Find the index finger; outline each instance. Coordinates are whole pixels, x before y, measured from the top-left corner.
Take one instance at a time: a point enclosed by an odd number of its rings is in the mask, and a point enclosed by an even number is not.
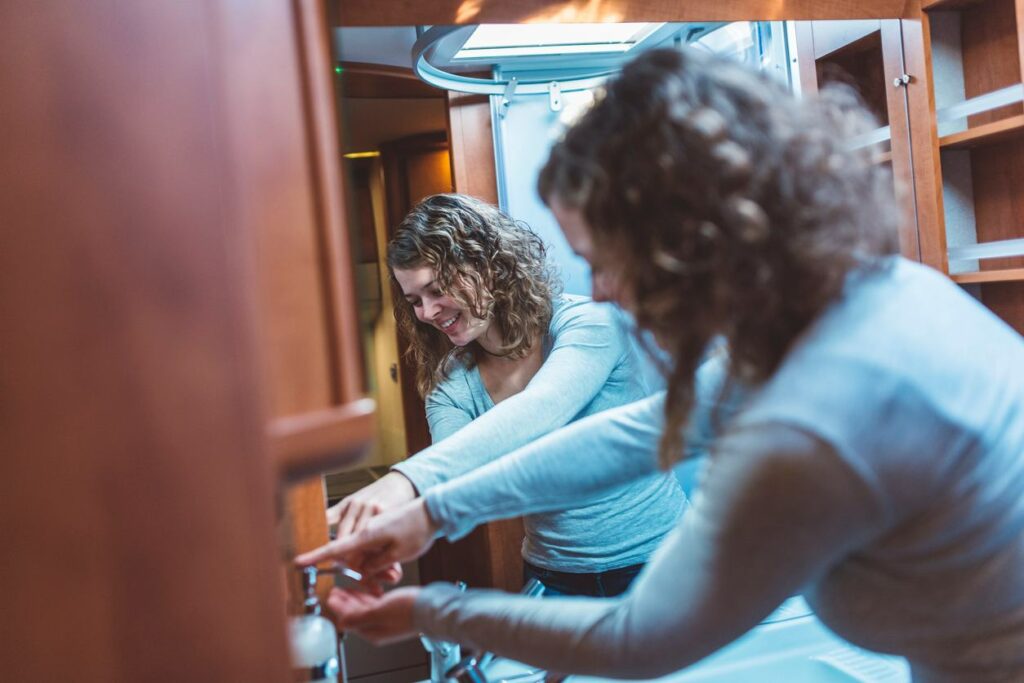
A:
[[[296,565],[303,566],[307,566],[316,564],[326,560],[335,560],[340,556],[347,551],[347,544],[351,539],[347,538],[328,542],[329,543],[295,557],[294,561]]]
[[[340,560],[351,554],[365,551],[376,540],[367,529],[354,535],[348,536],[331,541],[320,547],[297,556],[294,561],[298,566],[306,566],[326,560]],[[352,562],[348,564],[355,566]]]

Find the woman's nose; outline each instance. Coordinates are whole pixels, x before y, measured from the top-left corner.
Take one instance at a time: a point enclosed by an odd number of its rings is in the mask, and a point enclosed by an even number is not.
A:
[[[439,313],[441,308],[438,302],[434,300],[423,299],[420,311],[420,320],[426,322],[432,322]]]

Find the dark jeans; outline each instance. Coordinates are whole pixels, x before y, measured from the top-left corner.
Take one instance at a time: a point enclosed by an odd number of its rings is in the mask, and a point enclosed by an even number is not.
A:
[[[638,564],[597,573],[573,573],[554,571],[541,568],[524,561],[524,580],[528,581],[532,578],[539,580],[545,587],[544,596],[570,595],[600,597],[612,597],[620,595],[627,590],[644,565]]]

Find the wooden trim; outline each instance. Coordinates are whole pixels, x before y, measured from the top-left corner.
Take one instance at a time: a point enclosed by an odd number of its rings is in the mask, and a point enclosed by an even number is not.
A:
[[[1013,269],[996,270],[968,273],[955,274],[950,276],[952,280],[958,283],[963,284],[998,282],[1019,281],[1024,280],[1024,268],[1017,268]]]
[[[336,63],[343,68],[343,73],[350,72],[362,75],[379,76],[393,78],[406,79],[421,82],[421,80],[411,68],[405,68],[391,65],[363,62],[345,61],[341,61]],[[438,90],[438,97],[443,97],[443,91]]]
[[[921,4],[921,9],[925,11],[963,9],[983,2],[986,0],[923,0]]]
[[[1024,0],[1015,0],[1015,18],[1017,39],[1018,57],[1018,66],[1019,70],[1018,79],[1024,83]]]
[[[908,114],[911,133],[911,150],[913,162],[913,189],[917,213],[918,233],[922,263],[948,273],[948,263],[938,137],[935,116],[935,99],[930,41],[930,18],[925,14],[918,19],[901,21],[904,49],[904,67],[913,78],[906,87]]]
[[[454,189],[458,192],[471,195],[494,205],[498,204],[496,165],[491,115],[490,98],[485,96],[452,92],[448,94],[448,137],[451,148],[452,178]]]
[[[348,243],[343,239],[345,220],[345,200],[338,156],[341,146],[337,131],[337,116],[332,78],[333,73],[330,36],[323,0],[297,0],[295,4],[300,45],[304,48],[299,55],[302,68],[304,107],[308,122],[311,168],[316,194],[314,201],[324,262],[325,294],[332,351],[332,380],[335,403],[347,403],[363,396],[361,357],[362,351],[358,336],[357,306],[354,297],[353,276]]]
[[[490,0],[486,2],[467,2],[463,0],[437,0],[428,3],[417,0],[333,0],[336,4],[336,15],[340,26],[395,26],[488,23],[577,22],[799,20],[916,18],[921,10],[919,0],[865,0],[858,2],[831,0],[781,0],[774,2],[759,0],[724,0],[714,3],[692,2],[681,3],[674,0],[525,0]]]
[[[446,133],[442,131],[417,134],[382,144],[380,161],[383,169],[387,219],[386,227],[388,240],[392,239],[394,229],[399,225],[419,197],[412,198],[409,171],[409,163],[412,158],[441,151],[450,151]],[[424,403],[416,387],[416,370],[407,354],[408,342],[396,328],[399,362],[399,376],[405,424],[406,447],[407,455],[412,455],[430,446],[431,442],[429,427],[426,420]],[[435,179],[428,194],[453,191],[449,169],[444,179]],[[388,277],[386,286],[382,283],[382,296],[391,296],[396,305],[406,305],[394,288],[393,278]]]
[[[890,161],[895,184],[894,190],[901,209],[901,219],[899,229],[900,251],[904,257],[921,261],[920,231],[913,193],[913,168],[912,145],[906,88],[892,86],[892,80],[905,72],[902,29],[899,20],[884,20],[879,22],[879,38],[882,60],[882,75],[888,121],[891,131],[890,152],[879,152],[874,161],[880,164]]]
[[[357,461],[375,434],[374,401],[370,399],[361,399],[342,406],[273,419],[270,423],[267,432],[272,457],[283,477],[292,481],[323,472],[344,467]]]
[[[359,62],[339,62],[342,72],[339,77],[341,97],[345,100],[360,99],[445,99],[446,91],[435,87],[421,80],[411,69],[387,65]]]
[[[1013,139],[1024,134],[1024,114],[974,127],[964,131],[944,136],[939,139],[939,146],[943,149],[968,149]]]

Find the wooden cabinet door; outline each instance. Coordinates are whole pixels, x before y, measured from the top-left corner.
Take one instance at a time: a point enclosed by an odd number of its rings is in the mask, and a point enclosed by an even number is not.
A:
[[[370,433],[371,405],[363,401],[348,284],[326,18],[320,1],[216,3],[184,0],[164,3],[3,3],[0,7],[1,168],[0,331],[0,531],[5,556],[0,568],[4,608],[0,612],[0,681],[278,682],[290,679],[276,497],[280,480],[354,457]],[[322,500],[318,514],[297,518],[323,524]]]
[[[903,30],[899,19],[881,20],[809,21],[795,23],[798,60],[797,68],[801,89],[805,93],[813,93],[830,82],[837,81],[853,87],[881,126],[887,127],[885,139],[872,146],[875,163],[886,165],[891,169],[896,183],[894,190],[897,194],[903,214],[899,239],[901,253],[908,258],[920,261],[922,257],[919,241],[919,217],[915,199],[907,83],[897,82],[907,70],[904,54]]]
[[[253,77],[240,85],[240,98],[258,105],[238,125],[239,181],[247,195],[256,259],[260,337],[267,382],[267,406],[271,454],[281,479],[291,484],[282,492],[285,523],[284,559],[327,542],[326,500],[321,473],[353,463],[363,455],[373,435],[373,403],[365,394],[343,188],[329,25],[322,0],[299,0],[275,25],[265,27],[260,39],[281,49],[264,50],[257,60],[248,54],[244,68]],[[328,591],[332,579],[321,577],[320,593]],[[292,596],[297,598],[298,577],[291,575]]]
[[[289,681],[274,503],[275,475],[267,450],[253,275],[253,226],[263,213],[251,176],[264,173],[269,185],[275,170],[251,165],[253,154],[294,153],[273,131],[250,134],[276,97],[292,97],[299,72],[281,68],[271,81],[255,67],[299,51],[299,35],[290,3],[253,0],[240,4],[181,0],[151,3],[67,3],[7,2],[0,4],[0,156],[3,247],[0,251],[0,453],[0,581],[4,594],[0,620],[0,681],[157,682]],[[309,220],[289,212],[281,221]]]

